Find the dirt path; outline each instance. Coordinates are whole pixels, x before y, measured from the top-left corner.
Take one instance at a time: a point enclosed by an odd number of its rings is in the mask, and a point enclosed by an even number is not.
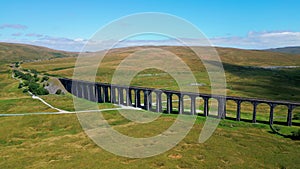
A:
[[[94,113],[101,112],[110,111],[119,110],[130,109],[134,109],[136,108],[128,107],[123,107],[125,106],[118,108],[110,108],[106,109],[92,110],[76,111],[64,111],[64,110],[57,112],[45,112],[29,113],[25,113],[9,114],[0,114],[0,117],[6,117],[15,116],[19,116],[36,115],[52,115],[65,114],[69,114],[86,113],[91,113],[96,112]],[[139,110],[141,109],[137,109],[135,110]]]
[[[52,109],[54,109],[61,113],[68,112],[68,111],[57,108],[46,102],[46,101],[39,97],[34,95],[30,92],[29,92],[32,96],[33,99],[35,99],[39,100],[46,105]]]

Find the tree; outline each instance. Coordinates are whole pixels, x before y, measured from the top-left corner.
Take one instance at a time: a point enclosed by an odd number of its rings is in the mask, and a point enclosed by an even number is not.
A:
[[[18,62],[17,63],[16,61],[15,66],[17,69],[20,65],[20,63]]]
[[[42,80],[40,81],[42,82],[50,80],[49,79],[49,77],[47,76],[43,76]]]
[[[36,82],[31,82],[28,86],[29,91],[33,93],[33,94],[37,94],[37,89],[40,87],[39,84],[35,83]]]
[[[36,94],[39,95],[48,95],[49,94],[48,90],[44,89],[46,88],[40,87],[36,90]]]

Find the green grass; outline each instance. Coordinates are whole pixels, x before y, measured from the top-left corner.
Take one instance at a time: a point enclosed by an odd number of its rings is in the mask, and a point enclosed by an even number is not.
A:
[[[75,110],[74,106],[73,97],[71,94],[61,95],[56,95],[52,94],[54,95],[49,95],[41,96],[41,98],[50,104],[60,109],[68,111],[73,111]],[[91,110],[96,107],[94,106],[96,105],[100,106],[100,104],[97,104],[93,102],[88,101],[84,99],[79,98],[75,98],[75,103],[78,103],[78,107],[83,110]],[[101,108],[112,108],[116,107],[109,103],[103,103],[105,104],[101,104]]]
[[[0,100],[0,105],[1,109],[0,110],[0,114],[9,114],[26,113],[45,112],[56,112],[56,110],[52,109],[45,105],[40,101],[38,100],[34,100],[31,98],[25,98],[21,99],[14,99]]]
[[[268,125],[222,120],[211,138],[203,144],[198,143],[199,134],[206,118],[199,116],[191,131],[184,140],[170,150],[157,156],[143,159],[130,159],[114,155],[95,145],[83,132],[75,114],[65,114],[63,115],[33,115],[21,117],[0,117],[0,168],[299,168],[300,142],[271,133]],[[248,51],[235,49],[217,48],[224,63],[228,90],[228,95],[298,101],[300,97],[299,78],[299,69],[269,71],[271,70],[249,68],[244,66],[295,65],[300,65],[300,56],[258,51]],[[23,93],[18,87],[18,81],[12,79],[7,66],[3,63],[0,68],[4,68],[0,73],[0,113],[18,113],[52,111],[39,101],[31,99],[29,95]],[[101,113],[113,128],[126,135],[136,137],[148,137],[157,135],[168,128],[174,122],[176,115],[161,114],[159,118],[151,123],[141,124],[135,123],[125,118],[115,110]],[[40,72],[65,77],[72,77],[75,57],[46,60],[21,64],[22,68],[35,69]],[[138,74],[131,83],[131,85],[179,90],[176,83],[171,77],[158,70],[149,69]],[[114,69],[127,56],[139,48],[114,49],[104,60],[97,74],[97,80],[103,82],[110,82]],[[187,63],[195,74],[197,81],[206,84],[198,89],[205,93],[210,92],[209,81],[203,65],[197,63],[191,51],[180,47],[162,47],[165,49],[175,53]],[[64,95],[50,95],[41,97],[54,106],[64,110],[74,111],[73,97],[69,94]],[[84,109],[99,107],[100,109],[116,107],[111,104],[97,104],[81,99],[77,99],[78,103],[82,105]],[[242,104],[242,118],[252,119],[252,106],[248,104]],[[268,120],[268,109],[263,105],[258,107],[258,120]],[[299,129],[298,127],[277,126],[282,134],[288,134]],[[236,105],[230,102],[227,106],[227,116],[235,117]],[[286,108],[279,107],[275,109],[276,117],[286,116]],[[143,117],[151,116],[151,112],[134,111],[133,113],[140,113]],[[203,105],[197,102],[197,108],[203,111]],[[61,57],[60,53],[52,53],[52,56]],[[151,77],[146,74],[161,74],[162,75]],[[300,108],[296,108],[295,113],[300,112]],[[86,65],[94,59],[90,58]],[[283,117],[276,120],[282,121]],[[176,109],[176,102],[173,107]],[[185,105],[189,105],[188,100]]]
[[[18,89],[18,86],[19,82],[11,77],[11,72],[7,72],[9,73],[0,73],[0,99],[11,98],[20,98],[29,97],[29,95],[24,95],[22,91],[23,90]]]
[[[299,142],[281,138],[281,137],[268,133],[268,126],[250,124],[241,122],[235,123],[228,121],[222,121],[219,127],[210,139],[203,144],[198,143],[198,137],[205,119],[199,116],[196,123],[191,131],[184,140],[172,149],[160,155],[143,159],[130,159],[114,155],[102,149],[94,144],[83,132],[75,115],[41,115],[39,116],[13,117],[4,117],[0,118],[0,149],[1,153],[0,164],[1,168],[106,168],[219,168],[294,168],[298,167],[298,159],[300,151],[300,146]],[[160,132],[173,123],[175,119],[175,115],[163,115],[158,119],[151,123],[139,125],[135,124],[128,125],[129,121],[125,119],[118,113],[110,111],[102,114],[115,129],[125,134],[137,137],[145,137],[153,135]]]

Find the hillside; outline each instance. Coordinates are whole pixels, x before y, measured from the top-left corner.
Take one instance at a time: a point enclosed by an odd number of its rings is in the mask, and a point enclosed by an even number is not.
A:
[[[249,50],[233,48],[215,47],[215,48],[219,55],[222,61],[230,64],[244,66],[288,66],[292,65],[293,66],[300,65],[300,53],[299,55],[283,53],[269,51],[255,50]],[[127,55],[144,48],[158,48],[169,51],[175,54],[180,57],[185,57],[194,55],[192,51],[188,47],[176,46],[144,46],[142,47],[132,47],[113,49],[109,51],[109,56],[114,56]],[[205,47],[196,47],[197,50],[203,51],[205,54]]]
[[[256,50],[247,50],[228,48],[219,48],[218,46],[217,50],[222,60],[226,75],[227,87],[227,94],[232,96],[266,98],[264,99],[296,101],[300,100],[299,76],[299,68],[293,69],[287,69],[269,70],[258,67],[271,66],[300,66],[300,55],[287,54]],[[110,50],[103,59],[101,64],[95,63],[97,59],[95,53],[89,53],[86,55],[92,55],[84,60],[80,69],[84,72],[86,68],[90,68],[90,66],[94,66],[98,67],[96,81],[110,83],[115,70],[120,63],[128,56],[142,49],[149,48],[149,46],[135,47],[119,48]],[[199,86],[199,90],[203,93],[210,93],[210,82],[204,66],[190,49],[186,47],[172,46],[157,46],[153,48],[158,48],[175,54],[183,60],[191,69],[195,74],[197,82],[207,84],[203,86]],[[22,64],[22,68],[35,69],[42,73],[46,73],[54,76],[72,78],[76,60],[75,56],[66,58],[59,58],[50,60],[46,60],[38,62],[30,62]],[[160,71],[156,70],[142,71],[131,81],[131,85],[138,86],[177,90],[177,84],[171,76],[164,74]],[[88,80],[95,78],[88,74],[83,75]],[[147,74],[157,74],[160,76],[144,76]],[[149,52],[145,55],[153,56],[153,53]],[[206,48],[197,47],[201,50]],[[136,65],[139,64],[137,59]]]
[[[19,61],[25,61],[42,60],[54,58],[71,57],[76,56],[76,53],[60,51],[58,50],[51,49],[44,47],[30,45],[24,44],[6,43],[0,42],[0,63],[7,63]]]
[[[288,47],[278,48],[267,49],[266,51],[277,52],[283,53],[294,54],[300,54],[300,46],[296,46],[292,47]]]
[[[286,69],[270,70],[259,68],[270,66],[300,66],[300,55],[257,50],[246,50],[240,49],[215,47],[223,63],[226,75],[227,87],[227,95],[246,97],[254,97],[275,100],[299,101],[300,97],[299,78],[299,68],[291,69]],[[14,61],[27,60],[27,61],[40,60],[40,61],[22,63],[22,67],[28,69],[34,69],[42,73],[54,76],[72,78],[76,60],[76,53],[72,53],[54,50],[47,48],[27,45],[0,43],[0,63],[6,63]],[[198,88],[203,93],[210,93],[210,82],[205,67],[195,55],[188,47],[176,46],[143,46],[141,47],[134,47],[118,48],[110,50],[103,59],[100,65],[95,62],[97,53],[88,53],[85,55],[92,55],[84,60],[82,70],[91,66],[97,66],[98,70],[96,78],[96,81],[110,83],[115,70],[120,63],[128,56],[142,49],[155,48],[159,48],[165,51],[171,52],[181,58],[191,69],[195,74],[197,82],[206,84]],[[164,74],[160,71],[156,70],[142,71],[141,73],[131,81],[131,85],[138,86],[177,90],[177,84],[171,76]],[[86,80],[91,80],[94,78],[85,73]],[[141,74],[150,74],[160,75],[150,77]],[[197,47],[197,50],[205,50],[205,47]],[[153,56],[153,53],[149,52],[145,55]],[[209,58],[209,54],[205,54],[206,58]],[[156,59],[159,63],[159,58]]]
[[[246,66],[287,66],[300,65],[300,47],[290,47],[273,49],[265,50],[247,50],[241,49],[231,48],[215,47],[220,56],[223,62],[237,65]],[[0,63],[6,63],[18,61],[22,61],[45,60],[55,58],[59,58],[72,57],[77,56],[78,53],[72,52],[61,51],[39,46],[35,46],[31,45],[23,44],[8,43],[0,42]],[[140,49],[152,47],[150,48],[158,48],[169,51],[179,56],[188,56],[193,55],[190,49],[186,47],[176,46],[145,46],[141,47],[130,47],[113,49],[109,51],[109,56],[113,57],[126,56]],[[205,47],[196,47],[200,50],[205,50]]]

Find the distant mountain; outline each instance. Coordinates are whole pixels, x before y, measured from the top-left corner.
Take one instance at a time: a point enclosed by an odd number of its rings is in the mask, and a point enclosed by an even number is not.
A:
[[[276,48],[268,49],[265,51],[278,52],[282,53],[295,54],[300,54],[300,46],[296,46],[294,47],[290,47]]]
[[[5,63],[7,63],[19,61],[28,61],[41,60],[55,58],[67,57],[76,56],[76,53],[72,52],[68,52],[51,49],[44,47],[30,45],[24,44],[8,43],[0,42],[0,62]]]

